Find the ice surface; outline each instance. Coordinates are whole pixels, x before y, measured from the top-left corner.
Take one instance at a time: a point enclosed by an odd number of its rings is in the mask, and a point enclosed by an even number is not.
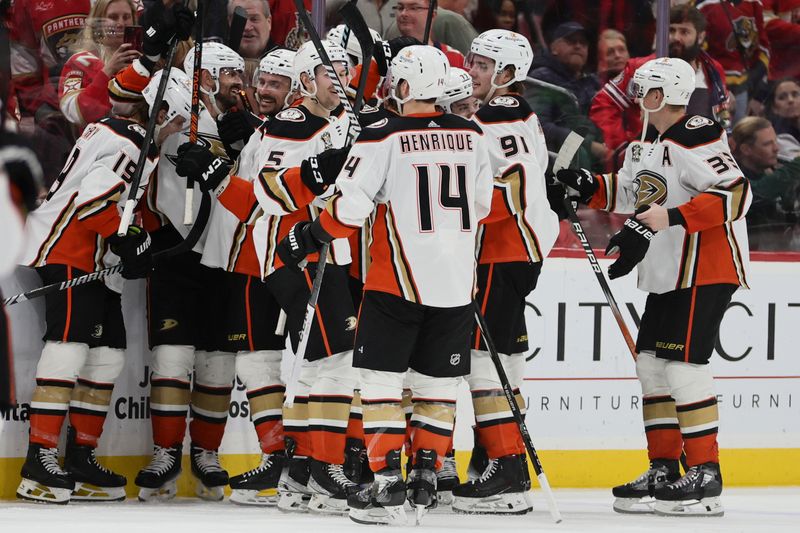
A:
[[[66,506],[52,506],[15,502],[0,502],[0,530],[4,533],[30,533],[34,532],[61,533],[73,532],[88,533],[199,533],[203,532],[270,533],[328,533],[370,531],[459,532],[478,531],[482,532],[543,531],[574,532],[667,532],[674,533],[706,531],[713,532],[800,532],[800,487],[780,488],[727,488],[722,497],[726,516],[719,518],[694,518],[620,515],[611,510],[612,498],[608,490],[556,490],[556,498],[565,521],[558,525],[552,522],[540,491],[534,491],[535,512],[524,516],[466,516],[438,510],[428,514],[421,527],[381,528],[357,525],[345,517],[283,514],[276,509],[241,507],[226,502],[212,503],[183,498],[167,504],[146,504],[133,500],[118,504],[70,504]]]

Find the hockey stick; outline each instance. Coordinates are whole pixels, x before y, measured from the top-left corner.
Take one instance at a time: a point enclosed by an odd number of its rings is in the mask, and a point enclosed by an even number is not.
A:
[[[3,306],[8,306],[88,283],[105,278],[122,271],[123,264],[119,264],[96,272],[88,273],[84,275],[48,285],[23,293],[3,299]],[[154,262],[191,250],[198,241],[204,231],[209,218],[211,203],[210,193],[203,196],[195,224],[182,242],[169,249],[158,252],[152,256]]]
[[[540,485],[544,493],[551,516],[556,523],[560,523],[562,518],[557,506],[553,493],[523,418],[510,383],[504,369],[500,358],[478,303],[473,299],[474,314],[480,329],[501,383],[503,391],[515,421],[519,429],[527,451],[532,463]]]
[[[160,110],[166,88],[170,78],[169,74],[175,56],[178,40],[175,35],[169,49],[163,73],[158,86],[153,105],[151,107],[147,125],[134,174],[132,178],[128,195],[123,211],[117,233],[121,237],[126,235],[133,218],[133,212],[138,200],[138,192],[142,177],[149,148],[153,140],[157,117]]]
[[[361,13],[356,6],[358,0],[351,0],[345,4],[340,8],[339,12],[346,24],[348,29],[352,31],[358,41],[361,48],[362,54],[361,70],[355,98],[353,104],[353,109],[355,113],[359,112],[363,104],[364,95],[373,53],[374,43],[368,27]]]
[[[634,360],[637,360],[636,345],[622,315],[616,300],[607,282],[591,245],[583,229],[582,225],[571,200],[565,192],[563,203],[573,230],[581,244],[599,283],[627,346]],[[552,169],[554,175],[560,170],[568,167],[583,140],[582,136],[573,131],[568,136],[558,153]]]
[[[234,11],[231,21],[228,42],[228,47],[238,54],[241,45],[241,41],[247,21],[247,14],[244,8],[237,6]]]
[[[194,57],[193,68],[190,119],[189,142],[196,145],[198,137],[200,105],[200,96],[204,23],[203,0],[197,0],[197,4],[195,16]],[[186,181],[183,224],[189,226],[192,222],[193,217],[194,187],[194,180],[187,176]]]
[[[437,8],[437,0],[429,0],[428,12],[427,14],[423,37],[422,44],[427,45],[431,36],[433,15]]]

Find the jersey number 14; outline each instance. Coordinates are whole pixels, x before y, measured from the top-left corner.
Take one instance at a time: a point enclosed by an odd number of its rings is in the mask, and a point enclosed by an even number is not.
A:
[[[469,231],[471,227],[469,208],[469,202],[466,185],[466,166],[462,164],[453,165],[441,163],[437,164],[439,176],[439,205],[446,210],[456,210],[460,212],[460,223],[462,231]],[[419,214],[419,226],[420,232],[434,232],[434,218],[431,194],[429,165],[413,165],[416,171]],[[455,177],[455,191],[453,191],[453,177]]]

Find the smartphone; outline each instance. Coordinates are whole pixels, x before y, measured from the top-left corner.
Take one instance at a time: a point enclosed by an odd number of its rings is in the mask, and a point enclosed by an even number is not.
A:
[[[133,49],[142,52],[143,36],[143,26],[134,25],[125,27],[124,32],[124,43],[130,44]]]

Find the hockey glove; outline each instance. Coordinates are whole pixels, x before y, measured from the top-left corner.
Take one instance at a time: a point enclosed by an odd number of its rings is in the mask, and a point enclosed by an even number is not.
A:
[[[218,133],[231,159],[236,159],[237,156],[261,122],[259,118],[245,110],[235,110],[220,115],[217,120]]]
[[[324,193],[330,185],[334,184],[339,174],[347,159],[349,148],[341,148],[339,149],[329,149],[316,156],[311,157],[305,160],[301,164],[301,179],[308,189],[318,196]]]
[[[194,24],[194,15],[187,7],[181,4],[174,4],[171,9],[165,8],[163,2],[155,1],[145,14],[143,42],[142,50],[145,56],[156,57],[164,54],[169,49],[169,44],[176,35],[179,40],[185,40],[189,38]]]
[[[551,210],[557,214],[559,221],[563,220],[568,218],[568,213],[564,205],[564,200],[566,197],[566,192],[564,186],[560,183],[553,181],[551,177],[546,183],[546,191],[547,197]]]
[[[606,255],[613,255],[619,253],[619,257],[608,269],[609,279],[615,279],[628,274],[645,257],[652,239],[656,232],[652,230],[633,216],[626,220],[622,228],[612,236],[605,251]],[[637,210],[637,214],[648,208],[644,207]]]
[[[413,37],[400,36],[389,40],[376,42],[373,51],[373,55],[378,67],[378,71],[381,77],[385,77],[391,64],[391,60],[404,48],[408,46],[423,44],[419,40]]]
[[[567,190],[570,196],[577,196],[581,203],[587,204],[599,186],[597,181],[592,172],[586,169],[561,169],[556,174],[556,179],[567,187]]]
[[[43,171],[35,153],[21,136],[8,132],[4,132],[0,147],[0,167],[4,168],[8,176],[12,192],[12,197],[17,205],[28,212],[33,211],[38,205],[40,194],[43,190]]]
[[[277,252],[282,262],[288,267],[299,270],[300,264],[307,256],[316,252],[321,248],[323,244],[332,240],[332,237],[322,228],[318,222],[314,222],[302,221],[295,224],[290,230],[287,236],[282,239],[278,246]]]
[[[187,142],[179,147],[175,170],[178,175],[192,179],[197,183],[204,192],[215,191],[222,181],[228,176],[229,166],[219,157],[210,152],[206,147],[193,144]]]
[[[124,237],[120,237],[114,234],[106,240],[111,244],[111,251],[120,257],[122,264],[122,276],[126,279],[137,279],[146,277],[148,273],[152,268],[152,260],[151,239],[149,234],[139,226],[131,225],[128,229],[128,233]]]

